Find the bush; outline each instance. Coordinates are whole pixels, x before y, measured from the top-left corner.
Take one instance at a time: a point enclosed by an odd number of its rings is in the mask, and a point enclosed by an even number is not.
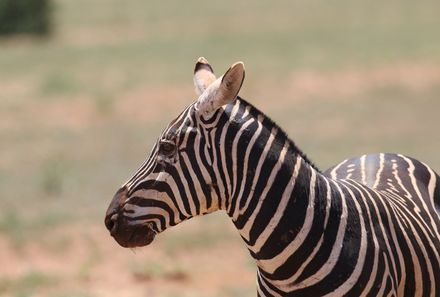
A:
[[[6,35],[24,33],[30,34],[45,35],[49,33],[51,24],[50,19],[50,0],[0,0],[0,35]]]

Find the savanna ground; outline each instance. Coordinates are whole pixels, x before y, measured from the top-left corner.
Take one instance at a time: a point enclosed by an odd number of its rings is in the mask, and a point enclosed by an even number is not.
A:
[[[37,40],[27,37],[0,40],[0,296],[91,296],[200,296],[209,297],[232,296],[255,296],[254,267],[241,240],[226,216],[220,213],[192,220],[161,234],[151,246],[134,250],[121,249],[109,236],[103,225],[103,216],[113,193],[135,170],[147,154],[161,129],[185,106],[195,99],[192,83],[192,69],[197,56],[206,56],[219,74],[237,60],[245,61],[247,76],[241,94],[277,121],[322,169],[351,156],[372,152],[400,152],[420,159],[440,171],[440,9],[439,1],[299,1],[177,1],[55,0],[54,4],[55,32],[50,39]]]

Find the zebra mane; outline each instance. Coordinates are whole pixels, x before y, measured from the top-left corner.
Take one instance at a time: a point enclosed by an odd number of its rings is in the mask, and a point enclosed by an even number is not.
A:
[[[309,158],[295,143],[281,127],[277,124],[268,116],[252,104],[250,103],[246,100],[239,96],[236,98],[251,108],[251,113],[255,113],[261,115],[266,119],[270,126],[269,128],[273,128],[274,127],[278,128],[281,135],[285,137],[288,140],[291,147],[294,151],[294,155],[299,155],[302,159],[314,169],[318,171],[318,172],[322,172],[320,170]]]

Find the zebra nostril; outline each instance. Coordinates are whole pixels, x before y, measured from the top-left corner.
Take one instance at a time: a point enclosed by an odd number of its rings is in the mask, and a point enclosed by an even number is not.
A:
[[[114,214],[108,215],[105,219],[105,224],[108,230],[113,234],[116,232],[117,228],[117,224],[118,214],[116,213]]]

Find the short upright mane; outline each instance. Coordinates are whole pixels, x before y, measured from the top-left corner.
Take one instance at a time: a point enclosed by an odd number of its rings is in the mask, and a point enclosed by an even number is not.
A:
[[[282,136],[284,136],[289,142],[295,154],[299,155],[301,158],[313,168],[319,172],[321,172],[319,169],[295,143],[294,141],[290,139],[287,133],[269,117],[268,116],[246,100],[239,96],[236,98],[251,108],[251,113],[255,113],[263,116],[268,122],[270,126],[270,128],[275,127],[277,127]]]

